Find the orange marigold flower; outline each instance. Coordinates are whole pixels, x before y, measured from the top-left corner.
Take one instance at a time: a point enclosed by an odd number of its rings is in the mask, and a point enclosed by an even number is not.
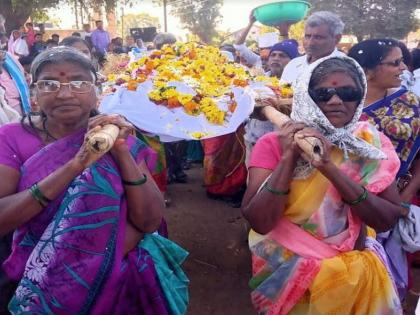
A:
[[[137,87],[138,84],[136,80],[129,80],[127,84],[127,90],[134,91],[138,88]]]
[[[177,97],[170,97],[167,101],[167,107],[170,108],[174,108],[182,106],[183,105],[179,102]]]

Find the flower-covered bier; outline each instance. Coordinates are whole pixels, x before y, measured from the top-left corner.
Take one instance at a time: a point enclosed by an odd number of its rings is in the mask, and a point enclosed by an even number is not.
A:
[[[276,77],[271,77],[259,75],[255,77],[255,81],[260,82],[264,82],[276,95],[281,97],[282,98],[288,99],[293,97],[293,90],[291,84],[287,83],[281,83],[280,80]]]
[[[165,106],[170,109],[182,107],[186,114],[196,116],[203,113],[209,122],[223,126],[227,118],[235,112],[237,105],[231,87],[245,87],[255,80],[264,81],[275,93],[280,92],[282,97],[292,97],[291,88],[281,85],[272,78],[261,76],[253,77],[245,66],[231,62],[215,47],[202,45],[192,42],[184,44],[164,45],[161,50],[154,51],[150,54],[130,63],[126,64],[125,70],[121,72],[121,61],[118,66],[110,67],[116,71],[107,75],[109,83],[122,86],[130,90],[135,91],[140,83],[151,80],[153,87],[148,93],[149,99],[156,104]],[[182,82],[190,88],[191,94],[180,92],[173,86],[173,82]],[[221,98],[228,106],[219,106]]]

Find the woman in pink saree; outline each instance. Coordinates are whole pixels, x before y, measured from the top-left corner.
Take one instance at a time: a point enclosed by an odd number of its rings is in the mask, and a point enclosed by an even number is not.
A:
[[[250,282],[253,303],[259,314],[402,314],[401,306],[382,246],[372,237],[376,231],[384,231],[393,226],[407,212],[401,205],[394,181],[399,168],[399,160],[389,139],[366,122],[359,122],[366,90],[366,81],[363,71],[354,60],[346,57],[326,57],[312,64],[308,72],[301,77],[295,90],[291,117],[293,121],[288,123],[277,133],[267,134],[258,141],[252,153],[249,170],[250,178],[242,209],[252,228],[249,237],[249,245],[252,253],[253,277]],[[315,136],[322,141],[325,149],[319,161],[313,160],[301,151],[295,141],[295,137]]]

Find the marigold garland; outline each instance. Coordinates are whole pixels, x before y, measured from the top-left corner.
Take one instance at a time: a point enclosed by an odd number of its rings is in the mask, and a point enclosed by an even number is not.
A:
[[[123,86],[132,91],[136,90],[139,84],[151,79],[154,89],[147,94],[154,103],[171,108],[182,107],[187,114],[195,116],[203,113],[209,122],[219,125],[223,125],[227,117],[236,110],[237,104],[231,91],[232,86],[246,87],[253,81],[258,81],[266,83],[277,94],[288,99],[294,94],[290,86],[281,85],[277,78],[262,76],[253,77],[247,69],[241,65],[231,62],[215,47],[202,45],[192,42],[183,44],[166,45],[160,50],[153,51],[150,55],[143,57],[129,64],[125,58],[120,59],[112,57],[111,65],[105,66],[105,72],[110,86]],[[172,81],[183,82],[195,90],[195,95],[182,93],[168,83]],[[226,95],[228,96],[227,110],[220,110],[215,99]]]

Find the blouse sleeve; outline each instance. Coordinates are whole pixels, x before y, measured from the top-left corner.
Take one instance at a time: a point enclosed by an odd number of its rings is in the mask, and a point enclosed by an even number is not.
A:
[[[5,125],[0,128],[0,165],[3,165],[19,170],[23,162],[17,149],[16,145],[14,145],[14,138],[10,135],[13,135],[13,129],[11,125]]]
[[[277,135],[274,131],[265,135],[259,139],[252,150],[250,159],[249,168],[253,167],[274,170],[281,158],[281,150],[279,141]]]

